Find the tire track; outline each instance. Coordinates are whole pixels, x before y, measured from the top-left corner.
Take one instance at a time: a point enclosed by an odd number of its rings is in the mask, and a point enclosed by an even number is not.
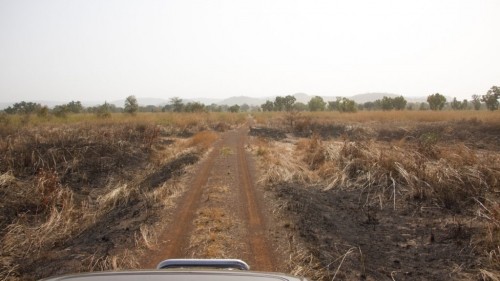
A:
[[[245,129],[240,129],[238,136],[239,138],[237,151],[238,153],[238,164],[240,187],[240,192],[242,193],[246,206],[246,210],[248,235],[248,239],[250,246],[252,264],[254,269],[262,271],[275,271],[275,266],[272,259],[274,255],[266,238],[266,231],[265,222],[256,198],[256,192],[248,165],[248,161],[246,157],[246,152],[244,148],[247,130]]]
[[[231,258],[241,258],[248,262],[253,270],[266,271],[273,271],[277,269],[274,259],[276,256],[267,237],[266,221],[261,211],[262,198],[255,187],[245,146],[248,127],[245,126],[233,131],[226,132],[220,141],[216,142],[213,149],[200,165],[199,171],[189,183],[187,191],[180,199],[167,228],[159,237],[159,246],[163,249],[147,252],[141,264],[143,268],[154,268],[160,260],[172,258],[190,258],[194,253],[190,253],[189,246],[190,240],[194,234],[194,223],[197,218],[199,210],[207,207],[210,202],[202,199],[205,189],[210,188],[210,183],[215,177],[225,179],[224,184],[228,186],[234,186],[234,193],[222,196],[227,196],[224,200],[235,200],[241,204],[239,213],[234,211],[229,203],[219,206],[229,213],[233,212],[237,217],[237,221],[241,221],[243,233],[237,234],[237,238],[230,236],[231,240],[244,242],[246,251],[232,253]],[[220,169],[219,164],[221,160],[221,148],[233,150],[236,154],[230,157],[237,177],[220,177],[222,173],[228,172]],[[208,258],[194,256],[194,258]]]
[[[210,172],[217,154],[219,153],[220,145],[216,145],[201,165],[201,169],[192,182],[187,192],[179,203],[173,217],[173,220],[169,223],[174,227],[169,227],[160,237],[160,241],[165,241],[161,243],[164,248],[151,255],[148,256],[143,264],[143,268],[155,268],[158,262],[164,259],[175,258],[185,258],[184,250],[187,246],[192,225],[191,223],[194,219],[196,214],[203,189],[208,180]]]

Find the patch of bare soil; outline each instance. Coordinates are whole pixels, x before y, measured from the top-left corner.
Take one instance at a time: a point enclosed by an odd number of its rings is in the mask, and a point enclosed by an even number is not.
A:
[[[335,190],[323,191],[313,187],[305,188],[298,186],[278,186],[276,192],[293,223],[290,228],[304,240],[311,252],[321,261],[317,269],[325,269],[340,280],[470,280],[473,276],[467,271],[481,267],[479,260],[470,246],[471,234],[474,230],[472,224],[467,218],[454,215],[440,208],[419,208],[415,206],[410,208],[387,208],[363,207],[364,197],[360,192]]]

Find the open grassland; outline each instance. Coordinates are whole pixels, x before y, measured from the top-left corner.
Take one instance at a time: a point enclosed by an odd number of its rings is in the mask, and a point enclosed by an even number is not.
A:
[[[399,112],[319,113],[257,113],[251,127],[252,143],[248,148],[256,155],[261,167],[260,182],[272,200],[271,212],[278,217],[276,227],[287,233],[277,246],[288,254],[289,272],[316,280],[499,280],[500,270],[500,113],[484,111],[436,112],[403,111]],[[185,188],[185,173],[213,147],[219,133],[246,123],[247,114],[215,113],[188,114],[162,113],[141,113],[136,116],[114,114],[106,120],[83,114],[70,115],[66,118],[50,118],[34,116],[0,116],[0,276],[0,280],[32,280],[62,273],[114,269],[137,268],[144,253],[158,244],[158,232],[163,231],[162,214],[168,214]],[[218,209],[229,191],[227,185],[219,184],[205,190],[208,208],[199,210],[190,247],[200,255],[218,256],[231,251],[227,229],[232,229],[239,219]],[[219,155],[232,156],[235,151],[223,146]]]
[[[352,114],[322,113],[257,115],[257,124],[251,130],[254,140],[251,150],[260,158],[263,172],[260,181],[275,199],[275,209],[280,215],[283,228],[289,231],[289,242],[291,272],[318,280],[498,280],[500,272],[500,116],[498,112],[369,112]]]
[[[108,119],[98,119],[90,115],[71,115],[64,119],[49,119],[33,116],[28,117],[16,116],[2,119],[0,127],[0,250],[0,280],[34,280],[52,275],[72,272],[128,268],[136,268],[142,251],[155,246],[160,214],[170,207],[183,188],[182,180],[185,170],[198,161],[218,138],[214,131],[223,131],[238,125],[245,119],[245,115],[229,114],[140,114],[136,116],[117,114]]]

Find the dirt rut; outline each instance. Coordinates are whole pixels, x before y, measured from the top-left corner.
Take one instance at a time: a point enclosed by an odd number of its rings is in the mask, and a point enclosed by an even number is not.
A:
[[[248,262],[253,270],[268,271],[274,271],[280,267],[274,248],[268,236],[269,231],[267,227],[268,223],[262,213],[264,201],[262,195],[255,186],[251,158],[245,150],[245,146],[248,128],[241,128],[224,133],[206,158],[202,161],[193,176],[188,182],[187,192],[178,200],[176,209],[172,213],[164,215],[171,217],[163,232],[159,237],[158,249],[146,254],[142,264],[142,268],[152,268],[161,260],[171,258],[241,258]],[[202,217],[215,212],[219,213],[217,217]]]

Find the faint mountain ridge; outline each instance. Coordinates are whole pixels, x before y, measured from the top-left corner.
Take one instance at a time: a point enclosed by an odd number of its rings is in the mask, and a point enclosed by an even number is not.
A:
[[[266,100],[265,98],[257,98],[245,96],[235,96],[233,97],[227,98],[223,100],[218,103],[220,105],[226,105],[231,106],[237,104],[241,106],[241,105],[246,104],[252,106],[259,106],[267,101]]]

